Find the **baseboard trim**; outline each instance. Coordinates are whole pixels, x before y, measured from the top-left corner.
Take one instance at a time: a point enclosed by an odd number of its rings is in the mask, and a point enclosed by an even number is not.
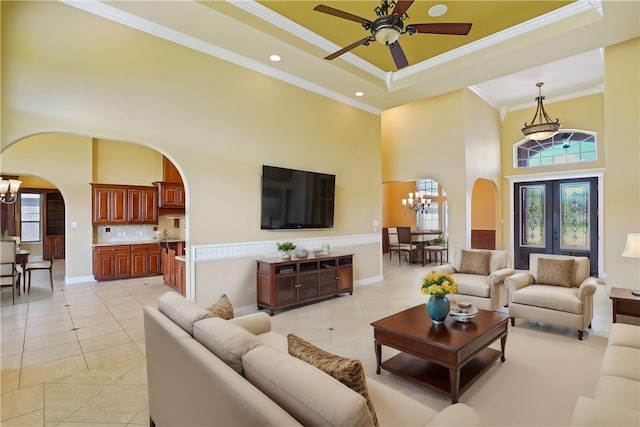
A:
[[[91,282],[96,282],[96,278],[92,275],[90,276],[77,276],[73,277],[65,276],[65,284],[77,284]]]

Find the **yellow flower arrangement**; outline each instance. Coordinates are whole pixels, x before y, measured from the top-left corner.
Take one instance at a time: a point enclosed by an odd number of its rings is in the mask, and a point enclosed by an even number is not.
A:
[[[457,285],[454,279],[450,275],[441,273],[430,273],[425,276],[422,282],[421,289],[422,293],[434,296],[441,297],[451,294],[457,293]]]

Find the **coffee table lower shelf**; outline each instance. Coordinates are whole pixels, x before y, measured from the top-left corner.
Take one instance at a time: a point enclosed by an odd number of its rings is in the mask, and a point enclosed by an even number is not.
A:
[[[459,389],[455,397],[452,391],[452,378],[450,373],[450,369],[442,365],[419,358],[406,353],[400,353],[382,363],[381,368],[395,374],[406,378],[444,394],[453,398],[453,403],[457,403],[457,397],[467,389],[502,356],[502,352],[491,348],[485,348],[463,366],[460,369]]]

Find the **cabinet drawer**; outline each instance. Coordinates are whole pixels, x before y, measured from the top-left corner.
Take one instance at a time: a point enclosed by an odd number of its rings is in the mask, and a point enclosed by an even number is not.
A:
[[[306,274],[302,275],[302,273],[299,277],[298,282],[299,280],[299,285],[303,287],[308,286],[313,286],[317,285],[317,275],[315,274]]]
[[[337,277],[336,275],[336,271],[335,270],[331,270],[329,271],[322,271],[320,274],[320,282],[321,284],[331,282],[335,282]]]
[[[320,291],[320,295],[326,295],[333,294],[337,292],[337,281],[334,280],[333,283],[328,283],[319,285]]]
[[[118,253],[129,253],[130,251],[130,246],[128,245],[113,245],[111,246],[100,246],[95,248],[96,252],[100,255],[104,255]]]
[[[152,243],[154,244],[139,244],[131,245],[131,252],[152,252],[156,251],[159,252],[160,250],[160,246],[156,243]]]
[[[316,286],[312,286],[304,287],[304,286],[299,288],[299,299],[302,300],[308,299],[310,298],[314,298],[318,296],[318,287]]]

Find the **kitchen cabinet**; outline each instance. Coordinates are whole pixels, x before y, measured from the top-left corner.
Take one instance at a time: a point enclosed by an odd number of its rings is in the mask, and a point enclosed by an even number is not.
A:
[[[45,210],[44,208],[43,247],[43,259],[65,259],[65,206],[63,197],[59,191],[47,191],[43,193]]]
[[[117,245],[98,246],[94,247],[93,256],[93,270],[95,278],[100,281],[104,280],[127,279],[125,278],[159,275],[161,271],[160,254],[160,246],[156,243],[149,244]]]
[[[322,256],[316,258],[284,260],[280,258],[257,259],[257,307],[269,309],[272,316],[277,309],[295,306],[309,302],[328,298],[346,292],[353,293],[353,254],[343,254],[345,255]]]
[[[158,224],[158,206],[157,189],[149,187],[151,188],[131,188],[127,189],[128,201],[128,223],[145,224]]]
[[[92,221],[93,225],[149,224],[157,224],[158,207],[157,202],[157,191],[155,187],[131,186],[104,184],[92,184]]]
[[[186,280],[185,276],[186,272],[186,267],[184,258],[182,257],[184,252],[184,241],[176,241],[174,242],[165,242],[162,246],[162,271],[164,284],[172,288],[182,295],[186,297]]]
[[[186,201],[184,186],[182,183],[163,182],[156,182],[152,183],[156,186],[158,193],[158,204],[159,208],[173,208],[184,209]]]
[[[141,244],[131,245],[131,277],[137,277],[155,275],[161,274],[161,253],[160,246],[156,243],[154,244]]]

